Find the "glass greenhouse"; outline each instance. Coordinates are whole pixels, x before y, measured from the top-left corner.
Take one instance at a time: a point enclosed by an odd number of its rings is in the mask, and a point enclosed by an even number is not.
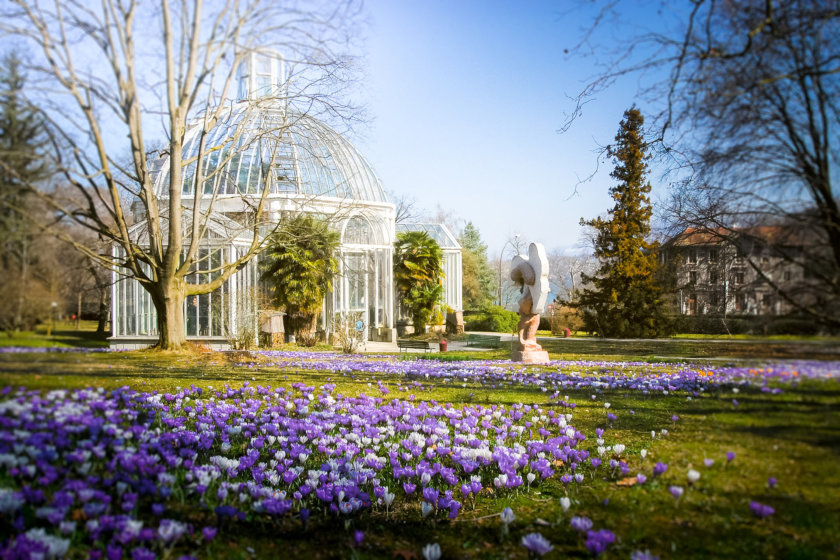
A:
[[[272,222],[289,213],[310,212],[330,220],[340,233],[340,277],[325,300],[318,326],[328,335],[335,312],[362,311],[369,340],[394,340],[396,307],[393,280],[393,245],[395,238],[395,206],[388,201],[379,179],[366,159],[340,134],[312,116],[296,113],[273,97],[265,97],[282,72],[282,59],[253,53],[239,75],[240,100],[225,109],[225,116],[204,138],[204,157],[197,162],[202,128],[197,122],[186,133],[183,152],[182,204],[189,210],[198,198],[201,209],[211,212],[207,232],[201,243],[200,259],[189,281],[208,281],[219,265],[233,260],[251,245],[253,208],[266,188],[265,213]],[[255,258],[214,293],[188,297],[184,308],[187,337],[211,347],[225,347],[244,330],[257,331],[261,311],[258,264]],[[156,311],[148,294],[135,279],[127,278],[114,282],[112,314],[112,346],[125,348],[149,346],[157,341]],[[446,253],[447,306],[461,310],[460,247],[445,226],[422,224],[434,231]],[[157,196],[163,200],[168,197],[169,161],[164,155],[153,163]],[[133,226],[132,235],[142,244],[147,226],[143,221]],[[183,212],[185,234],[190,231],[192,210]],[[201,171],[200,197],[195,196],[197,170]]]

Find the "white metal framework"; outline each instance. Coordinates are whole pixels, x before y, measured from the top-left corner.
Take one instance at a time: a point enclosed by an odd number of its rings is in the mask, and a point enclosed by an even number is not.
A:
[[[193,122],[186,132],[181,160],[185,162],[181,187],[186,235],[193,204],[212,217],[207,237],[202,240],[200,259],[187,281],[207,281],[210,270],[225,262],[232,262],[252,240],[248,223],[257,199],[268,188],[265,211],[271,220],[278,220],[286,213],[309,212],[328,219],[341,234],[340,257],[340,276],[324,303],[319,325],[328,334],[336,312],[361,311],[370,340],[393,340],[394,332],[393,244],[395,237],[395,206],[389,202],[374,169],[346,138],[316,118],[294,111],[282,100],[284,62],[280,56],[252,53],[238,74],[239,101],[230,103],[223,118],[206,134],[200,121]],[[211,346],[223,346],[242,329],[256,328],[259,313],[257,293],[259,272],[256,259],[234,275],[215,293],[188,297],[184,308],[187,339],[197,339]],[[127,277],[115,283],[113,291],[113,346],[131,347],[151,344],[157,336],[155,311],[150,298],[136,280]],[[447,305],[461,310],[461,275],[460,246],[443,226],[447,284]],[[162,200],[169,196],[169,158],[165,153],[152,162],[156,194]],[[147,226],[143,221],[133,227],[133,235],[142,245]],[[203,180],[196,197],[196,170],[201,169]]]

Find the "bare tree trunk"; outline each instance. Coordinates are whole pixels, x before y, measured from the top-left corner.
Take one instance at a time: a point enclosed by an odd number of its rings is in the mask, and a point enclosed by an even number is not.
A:
[[[26,304],[26,287],[28,280],[28,244],[25,238],[23,239],[21,248],[20,277],[17,296],[16,309],[14,320],[15,330],[30,330],[29,325],[24,325],[24,308]]]
[[[106,289],[99,288],[99,310],[98,317],[97,334],[102,335],[106,333],[106,327],[108,316],[107,293]]]
[[[173,278],[170,282],[157,285],[152,285],[151,290],[152,299],[157,312],[159,335],[159,348],[166,350],[180,350],[186,342],[186,332],[184,320],[184,304],[186,296],[186,286],[184,282]]]

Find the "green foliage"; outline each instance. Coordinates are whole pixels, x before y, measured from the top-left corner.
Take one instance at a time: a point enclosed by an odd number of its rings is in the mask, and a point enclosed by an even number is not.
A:
[[[33,270],[37,265],[39,253],[34,246],[39,236],[30,216],[36,213],[34,198],[28,193],[32,185],[44,180],[50,175],[43,157],[45,145],[43,121],[35,110],[28,106],[22,96],[26,80],[20,72],[21,59],[13,52],[3,57],[2,66],[5,70],[0,76],[0,270],[0,296],[4,302],[0,312],[0,327],[8,333],[20,330],[30,330],[39,322],[49,318],[51,296],[42,284],[34,280]]]
[[[500,306],[496,305],[486,305],[477,312],[470,315],[465,319],[465,329],[471,331],[484,331],[504,333],[513,333],[517,331],[517,325],[519,320],[519,316],[516,312],[507,310]]]
[[[340,241],[338,233],[330,229],[328,223],[309,214],[298,214],[290,218],[284,218],[276,232],[271,235],[260,266],[262,271],[261,278],[267,284],[272,305],[286,311],[286,326],[292,332],[306,335],[311,332],[317,313],[320,309],[325,295],[331,290],[333,280],[338,271],[338,261],[335,255]]]
[[[491,302],[493,297],[493,291],[495,283],[495,277],[489,265],[487,257],[487,246],[483,242],[477,228],[469,221],[458,239],[462,247],[462,290],[463,302],[465,309],[477,309]]]
[[[615,204],[609,211],[609,219],[599,218],[581,222],[595,230],[595,255],[601,264],[593,277],[584,275],[584,282],[591,282],[591,286],[583,290],[575,306],[583,309],[586,329],[602,336],[623,338],[634,337],[647,338],[667,334],[667,322],[664,317],[663,290],[658,272],[657,245],[646,240],[650,232],[651,207],[649,197],[650,185],[645,179],[648,157],[642,131],[644,120],[639,110],[634,107],[625,111],[614,146],[609,146],[606,153],[614,159],[615,167],[611,176],[619,182],[609,190]]]
[[[439,304],[443,292],[442,279],[443,252],[437,243],[426,232],[400,232],[395,243],[394,260],[394,281],[402,304],[410,315],[416,332],[423,332],[426,324],[428,324],[435,306]]]

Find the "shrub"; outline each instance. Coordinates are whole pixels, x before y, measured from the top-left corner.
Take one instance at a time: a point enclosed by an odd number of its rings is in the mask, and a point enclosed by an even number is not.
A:
[[[519,319],[518,313],[508,310],[496,305],[490,305],[482,308],[479,312],[470,314],[469,317],[465,317],[466,325],[467,330],[496,332],[505,333],[512,333],[517,331],[517,326]]]
[[[569,327],[569,330],[574,332],[584,330],[584,323],[581,309],[555,303],[555,307],[554,314],[551,318],[551,330],[554,335],[565,335],[565,329]]]
[[[333,331],[335,339],[334,343],[341,347],[343,353],[353,353],[363,344],[366,330],[357,328],[358,323],[363,321],[363,312],[355,311],[345,311],[336,313],[333,320]]]

